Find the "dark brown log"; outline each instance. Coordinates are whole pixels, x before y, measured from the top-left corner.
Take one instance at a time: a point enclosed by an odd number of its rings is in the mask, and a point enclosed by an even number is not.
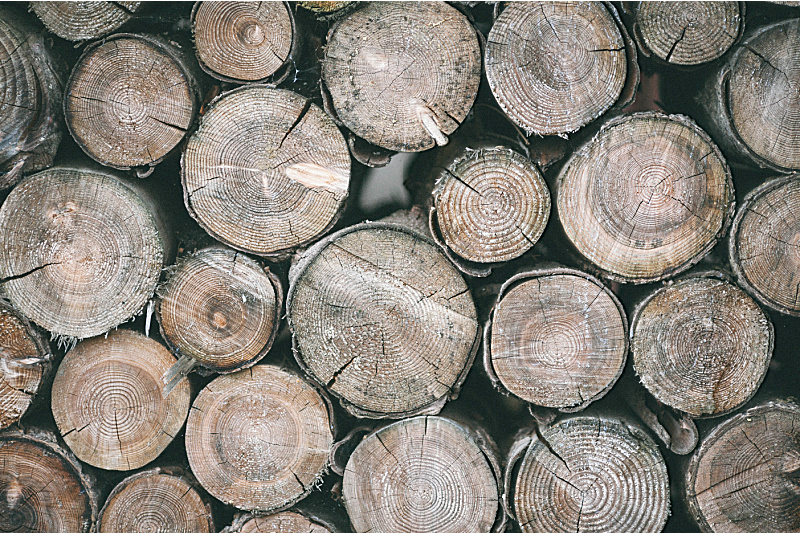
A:
[[[44,171],[29,177],[12,191],[0,209],[0,231],[5,243],[0,252],[0,282],[13,305],[34,322],[56,335],[81,339],[101,334],[127,320],[140,311],[153,294],[164,264],[169,260],[171,251],[168,234],[153,202],[144,192],[108,173],[68,168],[58,168]]]
[[[708,136],[687,117],[649,112],[620,117],[605,124],[596,136],[577,150],[565,164],[556,180],[558,214],[567,236],[581,254],[602,270],[602,275],[617,282],[647,283],[674,276],[699,261],[725,234],[732,218],[735,199],[730,171],[721,153]]]
[[[738,282],[764,305],[787,315],[800,316],[800,255],[797,248],[800,242],[800,175],[794,174],[786,177],[771,179],[748,194],[745,198],[736,216],[731,231],[729,243],[730,263]]]
[[[130,470],[141,467],[155,459],[172,441],[186,419],[191,401],[189,382],[182,381],[168,397],[164,396],[161,378],[174,363],[175,358],[168,349],[156,341],[129,330],[116,330],[103,337],[97,337],[81,342],[65,356],[55,376],[52,391],[52,410],[55,421],[64,440],[79,459],[96,467],[111,470]]]
[[[71,74],[65,90],[64,109],[67,125],[71,134],[79,146],[92,158],[103,165],[126,170],[137,166],[144,176],[179,144],[193,123],[197,109],[196,95],[197,89],[183,52],[175,46],[153,36],[124,34],[116,34],[86,48]]]
[[[486,45],[486,74],[491,90],[500,106],[512,120],[530,134],[545,135],[563,135],[577,130],[600,116],[614,105],[624,106],[631,101],[639,77],[635,48],[625,32],[612,5],[598,2],[584,3],[560,2],[513,2],[508,4],[493,25]]]
[[[84,473],[80,464],[69,452],[61,448],[52,434],[39,431],[25,432],[8,430],[0,434],[0,531],[19,533],[90,533],[94,531],[98,507],[97,497],[92,480]]]
[[[236,249],[264,256],[283,257],[297,247],[306,245],[329,230],[335,222],[347,197],[350,178],[350,157],[344,138],[329,117],[309,100],[292,92],[263,86],[247,86],[225,93],[210,106],[197,131],[189,139],[181,162],[185,204],[190,213],[209,234]]]
[[[686,476],[686,493],[689,509],[704,533],[784,533],[800,530],[800,491],[797,480],[800,473],[800,409],[796,404],[788,402],[770,402],[752,408],[724,422],[712,430],[692,457]]]
[[[107,498],[98,518],[98,533],[122,533],[141,532],[164,533],[178,532],[195,533],[215,533],[215,529],[209,499],[197,490],[197,483],[188,474],[178,469],[156,468],[135,474],[126,478],[118,484]]]
[[[52,59],[50,49],[46,46],[42,31],[29,23],[25,17],[6,6],[0,6],[0,119],[0,190],[7,189],[21,180],[24,175],[49,167],[52,163],[62,137],[63,121],[61,112],[62,84],[60,63]]]
[[[563,268],[548,268],[515,275],[503,285],[498,296],[484,343],[484,362],[487,373],[497,387],[533,404],[568,411],[581,410],[607,393],[620,376],[625,366],[628,348],[626,315],[619,300],[596,278],[580,271]]]
[[[142,2],[138,1],[93,1],[89,2],[67,1],[30,1],[30,8],[48,29],[60,37],[70,41],[83,41],[97,39],[114,31],[131,19],[141,6]]]
[[[450,135],[466,117],[477,95],[481,69],[480,45],[475,30],[464,15],[454,8],[442,2],[375,2],[367,5],[338,22],[329,34],[322,70],[322,79],[332,99],[338,118],[357,135],[376,145],[395,151],[415,152],[446,144]]]
[[[266,513],[286,509],[309,494],[327,469],[330,451],[333,441],[333,420],[330,405],[325,396],[298,376],[274,366],[256,365],[247,370],[218,377],[202,390],[192,406],[186,429],[186,449],[191,469],[203,487],[213,496],[227,504],[241,509]]]
[[[612,531],[619,533],[658,533],[663,529],[669,513],[670,501],[667,468],[657,446],[645,432],[636,426],[615,418],[579,416],[561,421],[520,439],[511,448],[511,458],[524,454],[515,475],[511,468],[516,463],[510,460],[507,475],[512,476],[514,513],[523,533],[550,533],[554,531],[593,533]]]
[[[356,533],[402,531],[448,533],[469,531],[488,532],[503,513],[499,504],[499,480],[489,457],[491,450],[480,445],[480,439],[468,427],[444,417],[434,416],[421,416],[395,422],[367,436],[351,455],[344,473],[343,498]]]
[[[287,297],[287,317],[294,336],[296,359],[302,368],[315,380],[341,399],[344,407],[355,416],[374,418],[399,417],[417,413],[434,414],[439,412],[450,395],[455,394],[465,378],[479,343],[480,332],[474,303],[464,280],[434,243],[416,231],[391,223],[358,224],[331,235],[305,252],[290,271],[290,288]]]

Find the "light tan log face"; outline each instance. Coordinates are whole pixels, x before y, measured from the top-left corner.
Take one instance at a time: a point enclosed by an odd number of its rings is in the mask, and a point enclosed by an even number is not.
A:
[[[264,533],[268,532],[287,533],[331,533],[329,529],[321,525],[298,513],[291,511],[285,511],[276,514],[265,516],[249,516],[238,519],[228,528],[224,529],[222,533]]]
[[[598,2],[513,2],[508,4],[494,24],[488,38],[486,52],[486,75],[492,91],[499,105],[513,121],[530,133],[541,135],[565,134],[576,130],[598,117],[616,102],[625,86],[627,71],[625,44],[616,21],[605,6]]]
[[[80,41],[96,39],[115,30],[131,19],[133,15],[141,6],[141,1],[30,1],[30,8],[50,31],[67,40],[74,41]]]
[[[344,124],[357,135],[376,145],[395,151],[417,152],[447,143],[447,138],[466,117],[476,97],[481,75],[481,59],[480,46],[474,29],[463,14],[442,2],[376,2],[354,12],[335,26],[329,38],[322,70],[322,78],[330,93],[337,114]]]
[[[439,533],[488,532],[494,523],[498,509],[498,487],[492,469],[483,452],[467,431],[454,422],[438,416],[422,416],[396,422],[366,437],[351,455],[344,473],[343,498],[356,533],[374,532]]]
[[[13,190],[0,209],[0,233],[5,241],[0,251],[0,278],[10,278],[2,285],[13,305],[30,319],[54,334],[82,338],[99,335],[118,325],[138,312],[152,296],[161,273],[166,252],[153,209],[133,190],[111,175],[75,169],[52,169],[28,177]]]
[[[730,71],[727,95],[733,127],[744,143],[760,157],[777,166],[786,169],[800,169],[800,93],[796,90],[800,80],[800,71],[796,67],[800,59],[800,19],[794,19],[770,26],[744,42]]]
[[[331,226],[347,197],[350,178],[350,155],[344,138],[330,118],[318,107],[303,97],[289,91],[259,85],[232,90],[215,102],[204,116],[199,128],[189,139],[182,161],[182,175],[185,203],[190,213],[211,235],[237,249],[261,255],[270,255],[286,251],[315,239]]]
[[[635,368],[643,385],[662,403],[695,416],[718,416],[738,408],[753,396],[764,378],[771,358],[773,345],[773,328],[767,317],[755,301],[737,287],[720,279],[700,277],[680,281],[657,291],[638,309],[631,326],[631,347]]]
[[[110,470],[131,470],[143,466],[156,458],[172,441],[186,419],[190,403],[190,385],[185,379],[164,399],[161,378],[175,362],[175,357],[161,344],[140,334],[127,330],[116,330],[103,337],[97,337],[81,342],[65,356],[54,378],[52,394],[52,412],[60,432],[67,444],[79,459],[94,466]]]
[[[739,282],[763,304],[782,313],[796,316],[800,315],[800,176],[794,175],[770,180],[748,194],[738,212],[731,231],[729,246],[730,262]]]
[[[576,417],[558,423],[541,433],[546,442],[534,437],[519,468],[514,487],[513,506],[523,533],[579,532],[587,533],[658,533],[663,529],[669,514],[670,493],[666,465],[656,445],[644,431],[616,420],[591,417]]]
[[[800,409],[795,403],[771,402],[745,411],[717,426],[702,443],[692,458],[687,473],[686,483],[689,508],[705,533],[782,533],[798,531],[800,527],[800,491],[796,482],[800,468]]]
[[[268,512],[288,507],[307,495],[313,488],[327,467],[333,439],[328,406],[317,390],[295,375],[272,366],[257,365],[249,369],[218,377],[200,392],[192,407],[186,430],[186,448],[191,469],[203,487],[213,496],[227,504],[244,510]]]
[[[124,169],[155,164],[170,152],[183,138],[194,120],[195,98],[188,74],[177,58],[177,53],[168,49],[166,45],[141,35],[118,34],[89,47],[74,68],[65,90],[64,112],[70,132],[80,147],[91,157],[103,165]]]
[[[287,301],[287,312],[298,350],[298,361],[316,380],[356,409],[356,416],[381,417],[400,417],[425,408],[447,396],[463,377],[474,356],[479,330],[474,303],[464,280],[442,252],[429,240],[414,232],[393,225],[365,224],[343,230],[310,250],[294,278]]]
[[[675,275],[700,260],[725,233],[733,213],[734,193],[730,172],[719,150],[705,133],[686,117],[653,113],[640,113],[612,120],[589,142],[582,146],[567,162],[557,178],[557,201],[559,218],[569,239],[584,256],[604,271],[606,276],[616,281],[641,283],[659,280]]]
[[[277,71],[289,58],[294,36],[291,15],[283,2],[240,2],[234,1],[222,2],[208,1],[199,3],[194,12],[194,33],[195,45],[199,61],[215,75],[234,80],[253,81],[263,80]]]
[[[495,308],[492,322],[490,347],[492,370],[506,389],[523,400],[542,406],[563,409],[582,408],[606,393],[619,377],[625,365],[627,353],[627,324],[621,304],[597,279],[579,272],[565,270],[526,276],[503,295]]]

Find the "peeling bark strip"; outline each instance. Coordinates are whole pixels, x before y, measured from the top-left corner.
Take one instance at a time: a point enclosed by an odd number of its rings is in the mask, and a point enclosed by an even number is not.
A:
[[[125,183],[110,174],[76,169],[57,168],[44,171],[29,177],[14,189],[0,208],[0,233],[5,241],[0,250],[0,283],[15,307],[36,323],[54,334],[78,338],[85,338],[101,334],[125,321],[141,309],[152,296],[168,252],[154,207]]]
[[[441,251],[427,237],[395,224],[372,223],[353,226],[332,235],[308,250],[290,272],[290,289],[287,298],[287,315],[294,337],[297,361],[313,378],[343,400],[343,406],[356,416],[373,418],[400,417],[422,412],[438,413],[449,395],[458,390],[473,360],[480,333],[475,307],[467,284]]]
[[[225,528],[221,533],[263,533],[273,531],[281,533],[335,533],[330,529],[319,523],[303,515],[293,511],[285,511],[279,513],[267,516],[254,516],[249,514],[243,515],[234,520],[233,524]]]
[[[746,196],[734,221],[729,240],[730,263],[738,282],[764,305],[788,315],[800,316],[800,175],[794,174],[790,176],[770,180],[757,188]]]
[[[296,48],[293,43],[297,39],[291,10],[282,2],[224,2],[206,1],[195,4],[192,15],[194,39],[198,61],[203,70],[212,76],[223,81],[248,82],[265,81],[290,61],[290,56]]]
[[[395,422],[369,435],[359,444],[348,461],[343,480],[343,499],[356,533],[407,531],[418,533],[458,533],[467,531],[488,532],[495,522],[499,509],[499,482],[494,473],[485,449],[481,447],[469,430],[456,422],[437,416],[422,416]]]
[[[127,533],[135,531],[205,533],[215,533],[210,502],[198,492],[195,481],[179,470],[157,468],[135,474],[123,480],[116,486],[108,497],[101,511],[98,520],[100,533]]]
[[[605,124],[595,137],[576,151],[561,170],[556,185],[559,218],[569,239],[586,258],[604,271],[604,276],[619,282],[644,283],[664,279],[687,269],[702,258],[726,232],[732,216],[735,198],[730,170],[718,149],[704,132],[686,117],[649,112],[620,117]]]
[[[635,369],[642,383],[660,402],[694,416],[717,416],[733,411],[748,401],[755,393],[766,374],[772,353],[774,338],[772,325],[758,304],[737,287],[720,278],[719,274],[708,273],[678,281],[655,292],[638,306],[632,319],[631,346]]]
[[[218,377],[202,390],[192,406],[186,429],[186,449],[191,469],[203,487],[212,495],[226,504],[249,511],[270,512],[287,508],[309,494],[327,468],[329,455],[333,441],[331,413],[326,399],[313,387],[296,375],[272,366],[256,365],[250,369]]]
[[[704,533],[780,533],[797,531],[800,526],[798,508],[800,501],[797,482],[800,471],[800,409],[796,404],[788,402],[770,402],[750,409],[726,421],[715,428],[702,443],[693,456],[686,474],[686,496],[690,510]]]
[[[46,342],[24,317],[20,315],[5,301],[0,300],[0,429],[4,429],[14,423],[18,422],[28,409],[52,367],[51,361],[52,355]]]
[[[195,88],[188,69],[184,64],[180,50],[153,37],[143,35],[117,34],[88,47],[74,68],[65,89],[64,112],[69,131],[79,146],[92,158],[104,165],[119,169],[152,166],[158,163],[181,141],[192,124],[196,110]]]
[[[67,451],[61,448],[56,442],[55,436],[42,432],[24,434],[19,431],[6,431],[0,435],[0,531],[20,533],[90,533],[94,531],[98,505],[92,481],[83,473],[79,462]]]
[[[744,3],[729,1],[695,1],[674,3],[654,1],[637,2],[634,11],[634,27],[633,34],[642,53],[647,56],[654,56],[668,63],[686,66],[692,66],[709,62],[722,56],[739,38],[744,28]]]
[[[622,373],[628,355],[627,322],[621,303],[598,279],[579,271],[560,267],[516,275],[503,285],[492,317],[490,341],[484,345],[487,372],[496,384],[523,400],[537,405],[564,410],[579,410],[605,395]]]
[[[376,145],[395,151],[417,152],[448,143],[448,137],[467,116],[476,97],[481,74],[481,52],[476,32],[464,15],[454,8],[442,2],[374,2],[354,12],[331,29],[322,69],[322,78],[330,93],[337,115],[352,132]]]
[[[238,252],[222,247],[213,247],[201,250],[180,260],[160,294],[157,310],[162,336],[183,355],[190,357],[199,364],[216,372],[230,372],[251,366],[264,357],[269,350],[279,325],[279,318],[282,308],[282,291],[279,280],[252,259]]]
[[[0,5],[0,96],[0,186],[0,190],[12,187],[26,174],[47,168],[51,165],[62,136],[63,123],[60,108],[62,98],[60,74],[44,41],[41,30],[28,23],[22,14]]]
[[[79,459],[94,466],[109,470],[131,470],[143,466],[156,458],[170,443],[185,421],[190,406],[190,387],[187,381],[181,382],[168,397],[164,398],[161,377],[175,362],[175,357],[161,344],[140,334],[127,330],[116,330],[103,337],[98,337],[81,342],[65,356],[54,378],[52,393],[52,410],[55,421],[64,440]]]
[[[550,194],[542,175],[532,162],[509,148],[498,147],[489,149],[469,150],[447,168],[439,169],[433,194],[436,221],[447,246],[460,256],[470,261],[485,263],[503,262],[519,257],[534,245],[546,227],[550,211]]]
[[[531,437],[514,482],[513,503],[517,520],[523,533],[550,533],[554,531],[637,533],[658,533],[663,529],[669,514],[670,497],[667,469],[656,445],[645,432],[637,427],[615,419],[582,416],[561,421]]]
[[[284,256],[298,246],[305,245],[330,229],[337,218],[347,197],[350,178],[350,157],[344,137],[328,116],[309,100],[289,91],[260,86],[247,86],[225,93],[213,103],[203,118],[196,133],[190,137],[181,161],[185,203],[189,212],[208,233],[236,249],[264,256]]]
[[[141,6],[141,1],[93,1],[89,2],[63,1],[30,1],[30,8],[48,29],[60,37],[70,41],[83,41],[97,39],[114,31],[131,19]]]
[[[489,34],[486,50],[486,74],[491,89],[499,105],[514,122],[530,134],[545,135],[564,134],[573,132],[600,116],[617,102],[623,92],[628,74],[626,44],[617,22],[606,6],[598,2],[585,3],[563,2],[511,2],[496,20]]]

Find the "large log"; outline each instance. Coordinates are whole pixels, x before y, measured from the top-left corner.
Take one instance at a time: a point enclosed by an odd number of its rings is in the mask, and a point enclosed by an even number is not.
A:
[[[30,1],[30,8],[50,31],[62,38],[71,41],[84,41],[97,39],[114,31],[130,20],[141,7],[142,1],[126,1]]]

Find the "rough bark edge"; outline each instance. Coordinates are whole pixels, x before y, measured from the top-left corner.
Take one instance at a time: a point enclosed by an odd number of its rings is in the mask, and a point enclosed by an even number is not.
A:
[[[325,237],[293,259],[289,272],[289,289],[286,296],[286,314],[288,326],[292,332],[292,351],[298,365],[307,376],[320,387],[324,386],[304,362],[294,331],[291,309],[295,289],[308,268],[322,251],[335,240],[348,234],[367,229],[382,229],[393,230],[408,234],[435,248],[441,250],[430,237],[404,224],[393,222],[379,222],[359,223],[336,232]],[[362,409],[352,404],[336,392],[331,390],[330,394],[338,398],[341,405],[350,415],[358,418],[381,419],[398,419],[418,415],[438,415],[448,400],[455,400],[472,366],[480,344],[481,330],[480,320],[476,318],[476,334],[466,359],[464,367],[451,387],[450,392],[422,407],[407,411],[388,413]]]
[[[789,175],[774,178],[758,186],[745,196],[733,221],[728,242],[728,249],[730,265],[737,282],[746,292],[762,305],[783,314],[795,317],[800,316],[800,309],[791,309],[773,301],[753,286],[749,281],[741,265],[737,242],[741,227],[741,222],[751,206],[755,204],[761,197],[795,180],[800,180],[800,174],[794,173]]]
[[[363,3],[360,1],[353,1],[333,11],[320,11],[298,3],[297,7],[305,10],[313,14],[313,15],[317,20],[325,22],[333,22],[345,17],[360,6]]]
[[[542,277],[557,275],[571,275],[585,279],[600,287],[613,302],[622,319],[624,348],[622,362],[615,376],[609,384],[592,397],[576,405],[554,408],[539,406],[545,409],[550,409],[563,413],[576,413],[583,410],[592,403],[604,397],[613,387],[617,383],[625,368],[630,350],[629,330],[631,331],[625,311],[621,303],[617,297],[602,281],[588,273],[576,269],[553,265],[527,270],[516,274],[503,283],[489,312],[489,317],[483,329],[483,366],[495,390],[508,397],[519,398],[505,388],[493,368],[491,356],[491,332],[495,309],[507,292],[517,285],[525,281]],[[530,405],[536,405],[523,399],[519,399]]]

